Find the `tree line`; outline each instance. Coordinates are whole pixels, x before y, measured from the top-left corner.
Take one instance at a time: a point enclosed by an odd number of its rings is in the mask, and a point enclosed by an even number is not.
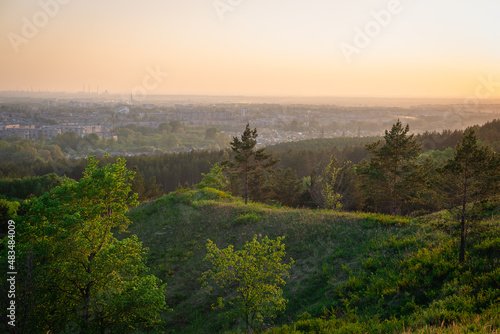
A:
[[[491,200],[498,200],[498,192],[500,188],[500,155],[494,152],[491,147],[480,143],[473,128],[469,128],[462,133],[461,139],[456,145],[450,158],[440,165],[430,158],[419,160],[423,146],[410,131],[409,125],[404,126],[399,119],[390,130],[386,130],[383,139],[366,145],[366,149],[370,155],[370,161],[364,160],[358,164],[354,164],[346,159],[339,161],[334,155],[326,167],[320,168],[301,184],[295,172],[290,169],[272,169],[277,161],[262,148],[256,149],[257,129],[251,130],[248,123],[240,139],[235,136],[231,142],[232,150],[236,153],[232,159],[223,163],[224,168],[213,168],[209,176],[205,175],[201,185],[212,187],[227,191],[234,195],[244,197],[246,205],[249,200],[267,203],[292,206],[314,205],[319,208],[350,211],[357,210],[385,213],[393,215],[420,215],[444,209],[448,209],[460,223],[460,263],[464,263],[469,226],[480,218],[481,206]]]
[[[370,159],[370,154],[365,145],[376,141],[381,138],[348,138],[314,139],[297,142],[277,144],[266,148],[266,151],[279,161],[275,166],[282,169],[275,173],[273,183],[284,184],[295,172],[299,182],[293,182],[288,186],[292,189],[309,185],[310,191],[305,193],[294,191],[293,201],[286,201],[287,205],[322,207],[322,200],[320,185],[324,180],[323,171],[330,164],[333,156],[340,165],[344,160],[349,161],[351,165],[357,165]],[[231,150],[194,150],[187,152],[132,156],[127,158],[127,167],[143,174],[146,188],[160,189],[160,193],[156,190],[152,190],[155,194],[167,193],[181,187],[193,186],[201,181],[203,173],[208,173],[214,164],[229,160],[235,153]],[[7,158],[0,161],[0,178],[7,179],[41,176],[52,173],[77,180],[81,178],[86,165],[85,159],[68,159],[63,156],[49,161],[38,160],[28,160],[12,161]],[[460,141],[464,131],[460,130],[445,130],[441,132],[430,132],[413,136],[422,146],[419,162],[428,157],[439,163],[444,163],[451,155],[453,148]],[[500,150],[500,119],[473,128],[479,141],[488,145],[495,151]],[[359,190],[350,192],[344,199],[344,209],[374,209],[372,204],[360,205]],[[100,158],[103,164],[116,161],[116,158]],[[343,169],[348,174],[354,173],[345,165]],[[284,203],[283,198],[278,196],[277,201]],[[348,187],[352,180],[341,187]],[[296,197],[302,199],[295,204]],[[209,136],[214,134],[207,130]],[[277,188],[275,192],[281,192]]]

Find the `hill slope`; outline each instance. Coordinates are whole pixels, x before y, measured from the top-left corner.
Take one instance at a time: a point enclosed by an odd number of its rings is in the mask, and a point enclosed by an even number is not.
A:
[[[148,263],[152,272],[167,283],[167,303],[173,310],[164,315],[166,333],[216,333],[236,329],[241,325],[220,317],[210,307],[217,297],[204,294],[198,279],[207,266],[203,261],[207,239],[211,240],[221,248],[233,244],[237,250],[255,235],[271,237],[285,236],[287,256],[296,260],[283,294],[289,301],[285,312],[261,328],[273,328],[273,333],[321,332],[325,333],[408,332],[424,330],[426,326],[464,328],[481,332],[486,328],[493,330],[500,327],[500,321],[497,315],[500,310],[500,230],[498,220],[488,219],[477,226],[471,236],[470,254],[466,266],[460,267],[458,263],[455,228],[444,213],[418,221],[409,218],[359,213],[345,213],[279,208],[257,204],[246,205],[224,193],[211,189],[172,193],[129,212],[134,223],[130,228],[150,250]]]

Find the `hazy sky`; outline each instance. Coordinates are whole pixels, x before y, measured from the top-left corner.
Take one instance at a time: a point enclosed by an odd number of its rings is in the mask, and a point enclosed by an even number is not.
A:
[[[388,0],[144,0],[0,0],[0,90],[30,89],[75,92],[88,88],[113,93],[252,95],[349,96],[390,97],[464,97],[478,95],[482,98],[500,97],[500,0]]]

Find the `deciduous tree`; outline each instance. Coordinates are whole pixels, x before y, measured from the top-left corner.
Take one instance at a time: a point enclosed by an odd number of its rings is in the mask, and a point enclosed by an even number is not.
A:
[[[147,268],[144,262],[145,250],[135,236],[119,240],[113,235],[118,232],[125,231],[131,222],[124,214],[137,204],[137,194],[131,195],[131,183],[134,173],[128,170],[123,159],[100,168],[96,159],[92,157],[81,181],[65,180],[63,184],[38,198],[31,199],[22,210],[23,215],[17,219],[18,263],[22,264],[19,269],[19,293],[23,297],[22,305],[31,307],[20,315],[26,332],[48,332],[61,333],[67,331],[70,323],[75,332],[93,333],[127,332],[140,327],[149,328],[159,323],[159,312],[166,307],[161,281],[152,275],[145,275]]]
[[[202,181],[195,186],[200,189],[207,187],[217,189],[223,191],[227,190],[229,186],[229,181],[224,174],[224,168],[217,163],[215,163],[211,168],[209,174],[202,173]]]
[[[208,292],[212,292],[216,288],[226,289],[227,295],[218,298],[218,302],[213,308],[222,308],[227,305],[231,308],[228,314],[238,317],[244,317],[247,334],[253,330],[254,321],[267,316],[274,317],[276,312],[285,310],[287,300],[283,299],[281,286],[285,285],[285,279],[289,277],[288,271],[293,263],[293,259],[287,264],[281,262],[285,256],[285,246],[282,242],[283,237],[279,237],[275,240],[265,237],[259,241],[256,235],[253,240],[245,244],[242,250],[236,251],[232,245],[220,250],[212,241],[208,239],[206,260],[211,263],[212,269],[204,272],[201,279]]]

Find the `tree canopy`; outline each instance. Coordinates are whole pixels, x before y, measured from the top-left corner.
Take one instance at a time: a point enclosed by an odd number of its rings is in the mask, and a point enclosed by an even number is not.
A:
[[[364,181],[363,186],[365,194],[372,202],[375,209],[382,211],[386,211],[392,214],[400,214],[402,205],[407,201],[411,194],[419,184],[415,181],[415,177],[418,170],[416,163],[418,157],[422,149],[422,145],[415,140],[414,135],[408,135],[410,130],[409,125],[403,126],[399,119],[392,127],[390,131],[386,130],[384,138],[385,140],[384,145],[379,141],[373,143],[366,146],[366,150],[370,153],[370,162],[366,164],[361,165],[360,172]]]
[[[28,332],[38,331],[63,333],[71,328],[77,332],[86,333],[115,333],[119,331],[128,332],[138,327],[151,328],[159,323],[159,312],[166,308],[161,281],[152,275],[146,275],[147,270],[144,259],[146,251],[135,235],[119,240],[113,234],[125,231],[131,222],[124,214],[132,207],[137,205],[137,194],[131,194],[131,183],[134,173],[128,170],[123,159],[100,168],[96,159],[91,157],[83,177],[79,182],[67,179],[59,186],[39,197],[29,200],[22,209],[23,215],[17,219],[17,252],[19,267],[19,303],[25,306],[19,317],[19,327]]]
[[[229,304],[231,309],[229,314],[234,317],[244,317],[247,333],[252,332],[254,320],[260,320],[266,316],[274,317],[278,311],[284,311],[287,301],[283,298],[280,286],[285,285],[285,278],[289,277],[288,271],[293,263],[293,259],[287,264],[281,262],[285,256],[285,246],[282,242],[283,237],[279,237],[275,240],[270,239],[266,236],[259,241],[255,234],[252,240],[246,243],[242,250],[234,251],[234,247],[231,245],[224,249],[219,249],[212,241],[208,239],[206,260],[212,264],[212,269],[203,273],[202,280],[209,293],[216,288],[227,288],[229,294],[219,298],[214,308],[222,308]]]
[[[475,132],[472,128],[464,133],[460,143],[457,144],[453,153],[453,159],[449,160],[446,164],[440,171],[444,179],[442,185],[447,197],[450,208],[459,207],[456,212],[456,216],[460,222],[460,248],[459,260],[462,264],[465,259],[467,237],[469,228],[469,224],[474,218],[474,213],[478,207],[479,202],[497,193],[500,188],[500,159],[496,154],[491,152],[488,147],[482,147],[478,144]]]
[[[235,154],[232,160],[225,162],[225,166],[229,167],[234,176],[241,179],[243,190],[243,196],[245,200],[245,204],[247,204],[250,193],[255,201],[264,198],[263,189],[265,172],[269,172],[278,161],[272,158],[272,155],[264,152],[264,148],[256,149],[257,141],[257,129],[251,130],[248,122],[240,140],[238,137],[234,137],[230,144],[232,150]]]

